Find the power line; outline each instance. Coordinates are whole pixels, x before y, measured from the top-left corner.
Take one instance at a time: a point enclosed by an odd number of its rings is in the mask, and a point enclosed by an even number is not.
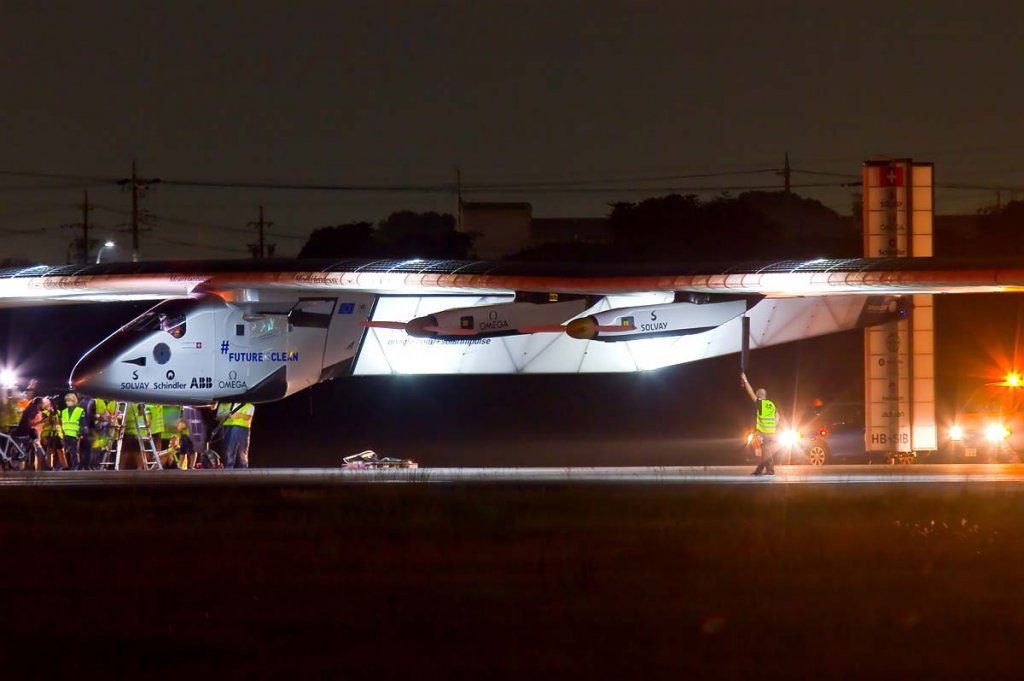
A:
[[[439,193],[452,191],[452,185],[448,184],[430,185],[410,185],[406,184],[386,185],[351,185],[329,184],[281,183],[237,181],[165,179],[161,181],[163,185],[205,188],[257,189],[309,191],[372,192],[385,193]]]
[[[719,191],[761,191],[780,190],[780,186],[777,184],[748,185],[722,185],[688,186],[673,185],[652,187],[624,186],[616,187],[574,188],[538,188],[532,189],[528,192],[520,190],[489,190],[483,193],[518,194],[526,193],[535,194],[602,194],[629,193],[633,194],[656,193],[675,193],[686,192],[695,193]],[[849,183],[827,182],[819,183],[797,183],[791,184],[791,189],[806,188],[842,188],[853,186]]]
[[[27,185],[4,185],[0,184],[0,192],[27,192],[38,191],[42,192],[49,191],[65,191],[69,189],[95,188],[103,185],[96,183],[84,183],[77,182],[75,183],[53,184],[45,185],[41,184]]]
[[[101,183],[113,184],[118,182],[117,178],[109,176],[81,175],[54,173],[44,173],[27,171],[5,170],[0,170],[0,176],[5,176],[46,179]]]
[[[666,182],[675,180],[709,178],[775,173],[780,169],[772,168],[759,169],[670,175],[664,175],[641,177],[589,179],[583,180],[553,180],[507,183],[485,182],[470,182],[462,183],[461,187],[465,190],[485,190],[531,188],[550,188],[583,186],[598,183],[627,183]]]

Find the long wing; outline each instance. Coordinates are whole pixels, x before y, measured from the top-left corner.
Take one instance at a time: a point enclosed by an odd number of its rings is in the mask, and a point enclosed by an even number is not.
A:
[[[71,381],[88,393],[178,404],[225,400],[268,401],[291,394],[317,382],[351,374],[416,373],[635,372],[739,351],[742,316],[750,318],[750,345],[754,348],[890,321],[906,314],[906,301],[896,297],[912,293],[962,293],[1024,290],[1024,269],[1013,263],[972,263],[924,259],[853,259],[718,265],[559,265],[442,261],[230,261],[117,264],[83,267],[35,267],[0,272],[0,306],[171,298],[114,333],[80,360]]]
[[[385,295],[508,294],[521,291],[595,295],[618,295],[659,292],[723,293],[757,295],[773,298],[851,294],[965,293],[1024,291],[1024,266],[1010,259],[983,262],[931,258],[788,261],[723,265],[554,265],[519,263],[403,260],[373,261],[350,260],[341,261],[295,260],[119,263],[90,266],[45,266],[0,270],[0,306],[153,299],[190,295],[198,289],[221,292],[258,290],[325,291],[362,291]]]

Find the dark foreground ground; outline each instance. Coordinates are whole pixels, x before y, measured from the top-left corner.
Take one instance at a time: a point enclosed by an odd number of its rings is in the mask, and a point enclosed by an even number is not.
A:
[[[193,677],[504,678],[865,678],[1011,678],[1024,668],[1024,487],[1016,483],[822,484],[686,485],[520,484],[236,485],[226,478],[224,485],[177,487],[0,488],[0,538],[5,576],[0,591],[3,627],[0,662],[6,673],[112,678]]]

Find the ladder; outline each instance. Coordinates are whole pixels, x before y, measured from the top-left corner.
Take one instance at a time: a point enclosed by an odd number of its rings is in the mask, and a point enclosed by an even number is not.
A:
[[[135,433],[145,470],[158,470],[162,469],[159,455],[153,438],[144,404],[137,403],[117,402],[111,424],[112,431],[111,436],[103,452],[99,465],[101,469],[118,470],[120,465],[127,423],[130,410],[134,410],[134,417],[136,426]]]

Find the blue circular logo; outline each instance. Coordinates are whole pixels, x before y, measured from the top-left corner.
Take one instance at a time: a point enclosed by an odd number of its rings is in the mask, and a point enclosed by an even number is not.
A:
[[[159,343],[154,347],[153,354],[154,359],[157,363],[162,365],[167,363],[170,359],[171,355],[171,351],[168,345],[164,343]]]

